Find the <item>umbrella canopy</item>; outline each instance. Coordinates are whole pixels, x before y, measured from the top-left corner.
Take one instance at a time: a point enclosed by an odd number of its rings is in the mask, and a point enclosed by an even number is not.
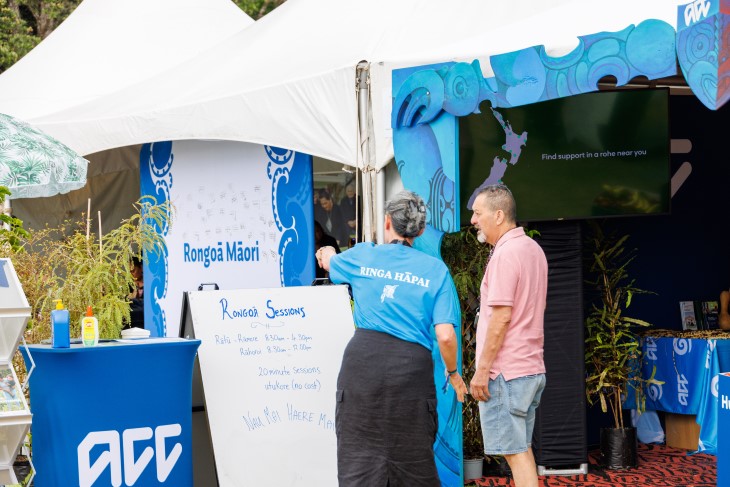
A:
[[[23,121],[0,113],[0,185],[5,186],[11,191],[13,198],[45,197],[81,188],[86,184],[86,178],[88,161],[60,142]]]

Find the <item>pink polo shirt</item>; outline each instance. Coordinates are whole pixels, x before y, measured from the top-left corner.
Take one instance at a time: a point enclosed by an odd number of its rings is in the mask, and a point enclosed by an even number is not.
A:
[[[487,335],[488,324],[492,313],[492,306],[512,306],[511,320],[502,345],[490,369],[490,378],[494,379],[501,373],[506,380],[545,372],[543,347],[544,343],[544,313],[546,305],[547,281],[547,261],[543,250],[533,239],[526,235],[522,227],[517,227],[504,234],[498,241],[488,265],[481,285],[480,314],[477,326],[477,364],[481,355]]]

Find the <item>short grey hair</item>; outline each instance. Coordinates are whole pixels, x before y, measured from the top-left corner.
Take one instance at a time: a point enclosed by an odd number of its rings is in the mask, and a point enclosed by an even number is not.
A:
[[[385,213],[391,217],[394,231],[399,235],[405,238],[417,237],[422,232],[425,227],[426,213],[426,206],[422,198],[415,193],[407,190],[403,190],[398,193],[390,200],[385,204]]]
[[[493,211],[502,210],[507,221],[511,223],[516,223],[516,202],[512,193],[507,186],[501,183],[486,186],[480,190],[477,196],[484,195],[484,201],[487,209]]]

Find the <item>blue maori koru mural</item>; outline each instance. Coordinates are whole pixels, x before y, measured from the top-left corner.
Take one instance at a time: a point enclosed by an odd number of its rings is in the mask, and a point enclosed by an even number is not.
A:
[[[457,126],[455,118],[478,112],[481,102],[488,101],[493,108],[518,106],[597,90],[598,81],[606,75],[613,75],[620,86],[639,76],[655,79],[676,74],[676,36],[674,28],[663,21],[647,20],[636,26],[630,26],[618,32],[604,32],[580,37],[578,46],[571,52],[561,57],[550,57],[543,46],[537,46],[510,53],[491,56],[490,61],[495,77],[484,78],[479,61],[469,63],[455,63],[393,71],[394,102],[391,121],[394,132],[394,146],[397,164],[405,187],[416,192],[426,199],[431,209],[429,224],[438,231],[429,234],[440,240],[442,233],[457,230],[463,221],[458,211],[458,161]],[[438,242],[422,242],[426,249],[439,249]]]
[[[716,110],[726,103],[730,97],[730,14],[730,0],[699,0],[678,7],[677,57],[685,79],[695,94],[708,108]]]
[[[278,252],[280,281],[282,286],[309,285],[314,277],[313,257],[314,253],[313,237],[312,170],[312,156],[270,146],[264,146],[269,160],[266,167],[267,175],[272,185],[272,205],[274,221],[281,236]]]
[[[144,144],[140,152],[140,172],[141,194],[154,196],[158,204],[170,201],[170,193],[173,183],[171,171],[174,158],[172,151],[173,142],[168,141]],[[159,303],[167,294],[168,272],[168,251],[165,246],[159,256],[149,256],[145,260],[144,275],[152,277],[145,277],[146,294],[150,299],[145,299],[144,308],[144,317],[152,317],[152,324],[151,335],[166,337],[166,316]],[[164,238],[169,230],[168,225],[160,229],[155,221],[150,221],[156,232]],[[167,211],[172,211],[170,206]],[[171,221],[171,217],[166,220]]]

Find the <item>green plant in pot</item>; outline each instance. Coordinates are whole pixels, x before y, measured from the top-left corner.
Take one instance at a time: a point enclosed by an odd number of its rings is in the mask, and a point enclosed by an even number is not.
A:
[[[592,221],[585,248],[590,257],[587,262],[588,292],[595,291],[586,321],[585,338],[586,392],[589,405],[599,403],[603,412],[612,414],[613,427],[601,429],[601,448],[602,464],[610,468],[628,468],[637,466],[637,444],[635,428],[625,424],[622,406],[630,387],[636,392],[637,406],[641,409],[643,401],[641,392],[643,383],[659,383],[652,378],[642,379],[640,371],[641,359],[640,341],[637,333],[639,329],[652,326],[649,322],[628,316],[626,312],[636,295],[652,293],[636,287],[634,278],[630,276],[628,268],[636,256],[636,249],[626,249],[629,234],[618,237],[605,235],[599,224]]]
[[[461,344],[462,362],[462,375],[467,386],[475,372],[476,354],[476,316],[479,305],[480,286],[489,253],[490,247],[477,241],[475,228],[469,227],[455,233],[444,235],[441,250],[443,260],[449,268],[456,287],[460,302],[462,323],[462,340]],[[463,446],[465,463],[470,460],[479,460],[480,462],[484,459],[482,435],[479,414],[478,402],[469,395],[467,395],[462,406],[463,434]]]

